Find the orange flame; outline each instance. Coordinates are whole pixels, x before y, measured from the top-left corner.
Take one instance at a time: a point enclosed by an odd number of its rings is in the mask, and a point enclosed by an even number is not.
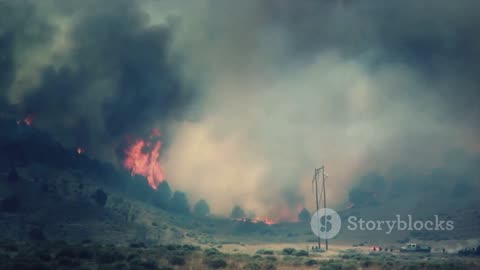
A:
[[[165,173],[159,161],[161,146],[161,141],[157,138],[160,134],[158,130],[154,130],[150,141],[139,139],[129,146],[125,151],[125,159],[123,163],[124,167],[131,171],[131,175],[142,175],[146,177],[150,186],[154,189],[157,189],[158,185],[165,180]]]
[[[27,115],[24,119],[25,120],[23,120],[26,125],[31,126],[33,122],[33,117],[31,115]]]
[[[251,219],[247,218],[232,219],[239,222],[250,223],[263,223],[269,226],[274,225],[272,224],[277,224],[278,222],[272,219],[268,218],[255,217]]]
[[[269,226],[276,224],[283,223],[295,223],[299,222],[298,214],[302,211],[303,207],[304,208],[302,204],[298,204],[294,209],[286,205],[280,205],[274,208],[271,212],[273,217],[258,216],[251,218],[245,218],[233,219],[233,220],[246,223],[263,223]]]
[[[271,225],[278,223],[278,222],[270,218],[266,217],[262,218],[263,217],[256,217],[251,221],[254,223],[263,223],[270,226]]]
[[[18,120],[16,121],[17,125],[20,125],[22,122],[28,126],[31,126],[33,122],[33,116],[31,115],[27,115],[24,119],[20,120]]]

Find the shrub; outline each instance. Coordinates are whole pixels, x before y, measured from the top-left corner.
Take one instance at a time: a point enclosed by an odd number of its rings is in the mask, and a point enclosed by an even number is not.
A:
[[[172,212],[180,213],[183,214],[187,214],[190,212],[190,208],[188,202],[187,195],[183,192],[176,191],[170,201],[169,208]]]
[[[206,201],[202,199],[203,200],[199,200],[195,205],[193,211],[194,214],[198,216],[207,216],[210,212],[209,206],[208,205]]]
[[[228,265],[227,264],[226,260],[220,257],[211,257],[206,260],[206,265],[214,269],[223,268],[224,268]]]
[[[273,256],[269,256],[265,257],[266,260],[270,262],[276,262],[277,260],[277,258]]]
[[[89,260],[93,258],[94,257],[94,253],[87,248],[80,248],[78,251],[78,255],[77,253],[78,258],[86,260]]]
[[[153,204],[158,207],[163,209],[167,209],[172,196],[172,191],[167,181],[163,181],[163,182],[159,184],[155,193],[155,197],[153,199]]]
[[[185,244],[182,246],[183,250],[188,251],[194,251],[199,249],[199,248],[193,245]]]
[[[302,222],[309,222],[311,217],[311,215],[309,211],[305,208],[303,208],[298,215],[298,219]]]
[[[65,247],[61,249],[60,249],[58,253],[56,255],[56,259],[59,259],[63,257],[68,258],[76,258],[77,256],[76,252],[77,253],[75,249],[71,247]]]
[[[132,248],[146,248],[146,247],[145,243],[141,242],[137,242],[139,243],[131,243],[129,246]]]
[[[275,270],[276,268],[276,267],[275,263],[271,262],[267,262],[263,265],[262,269],[267,270]]]
[[[295,254],[293,253],[297,250],[294,248],[284,248],[282,252],[284,255],[290,255]]]
[[[117,264],[107,265],[101,265],[96,269],[99,270],[125,270],[129,269],[127,265],[124,263],[115,263]]]
[[[261,250],[257,250],[256,253],[256,254],[263,255],[271,255],[275,254],[273,252],[273,250],[263,249],[259,249]]]
[[[5,250],[6,251],[13,252],[17,252],[19,250],[18,246],[14,243],[5,242],[7,243],[1,243],[1,248]]]
[[[308,251],[304,250],[300,250],[296,252],[295,255],[296,256],[307,256],[309,255]]]
[[[45,250],[40,250],[42,251],[37,252],[37,257],[41,260],[46,262],[51,261],[52,257],[49,252]]]
[[[217,255],[221,253],[215,248],[208,248],[204,250],[204,254],[208,257],[209,256]]]
[[[75,259],[64,257],[62,257],[57,261],[58,265],[68,267],[69,269],[75,267],[80,266],[81,264],[80,262]]]
[[[127,256],[127,260],[128,262],[136,260],[139,260],[140,258],[141,257],[137,254],[134,253],[130,254]]]
[[[106,251],[101,253],[100,253],[98,257],[97,258],[97,262],[101,264],[110,264],[119,261],[123,261],[125,258],[125,256],[119,252],[117,251]]]
[[[182,266],[180,265],[185,265],[185,259],[183,257],[179,256],[172,256],[174,257],[170,258],[169,263],[172,265],[177,265]]]
[[[231,218],[236,219],[246,218],[244,217],[246,216],[244,211],[240,206],[236,205],[232,208],[231,217]]]
[[[92,198],[97,204],[103,207],[104,206],[105,206],[108,196],[107,195],[102,189],[98,189],[93,193]]]
[[[320,269],[325,270],[342,270],[342,265],[339,261],[333,260],[329,260],[327,261],[323,261],[319,263],[320,267]]]
[[[243,269],[248,270],[260,270],[261,268],[261,266],[259,262],[255,261],[250,261],[252,262],[248,262],[243,268]]]
[[[158,263],[154,260],[148,259],[150,260],[136,260],[131,262],[132,269],[152,269],[157,269],[158,267]]]

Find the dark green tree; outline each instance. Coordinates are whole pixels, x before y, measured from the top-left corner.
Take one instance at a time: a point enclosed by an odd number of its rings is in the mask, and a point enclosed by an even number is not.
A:
[[[153,200],[153,204],[158,207],[165,209],[167,209],[169,205],[169,203],[172,197],[172,191],[167,181],[163,181],[163,182],[159,184],[155,193]]]
[[[92,195],[92,199],[99,205],[103,207],[103,205],[104,207],[108,198],[108,195],[101,189],[97,189]]]
[[[235,219],[239,219],[247,217],[246,216],[244,211],[240,206],[236,205],[232,208],[231,214],[231,218]]]
[[[305,208],[303,208],[298,215],[298,217],[299,221],[304,222],[309,222],[311,217],[311,215],[309,211]]]
[[[175,191],[170,201],[169,205],[169,209],[173,212],[178,213],[187,214],[191,211],[190,210],[186,193],[178,191]]]
[[[209,206],[208,205],[206,201],[202,199],[203,200],[199,200],[195,205],[193,211],[194,214],[198,216],[207,216],[210,212]]]

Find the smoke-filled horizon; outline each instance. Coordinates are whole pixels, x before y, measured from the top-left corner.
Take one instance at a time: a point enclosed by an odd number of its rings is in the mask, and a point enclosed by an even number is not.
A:
[[[327,184],[330,205],[339,206],[346,201],[350,189],[361,176],[373,171],[388,176],[400,168],[417,173],[429,172],[436,168],[458,171],[478,156],[480,145],[478,138],[480,49],[478,7],[477,1],[408,1],[384,3],[373,1],[217,1],[213,0],[191,1],[62,1],[58,0],[26,1],[0,1],[0,102],[3,112],[32,116],[34,124],[50,131],[67,146],[84,148],[91,155],[120,164],[127,138],[147,137],[155,127],[161,130],[163,143],[160,160],[172,188],[188,192],[194,200],[205,198],[215,213],[228,213],[235,203],[259,215],[272,216],[281,209],[303,205],[312,208],[311,178],[315,167],[325,164],[329,178]],[[451,162],[452,156],[465,162]]]

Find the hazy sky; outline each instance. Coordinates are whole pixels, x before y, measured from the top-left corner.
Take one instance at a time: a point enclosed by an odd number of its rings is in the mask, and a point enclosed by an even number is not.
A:
[[[332,204],[343,204],[352,184],[364,174],[373,171],[388,175],[392,169],[401,167],[414,171],[425,171],[444,166],[454,150],[476,156],[480,150],[478,138],[480,51],[479,1],[350,1],[346,0],[310,1],[265,0],[259,1],[160,1],[111,0],[107,1],[4,1],[0,0],[0,103],[7,110],[20,114],[33,114],[37,125],[49,130],[69,146],[84,145],[88,153],[117,163],[119,149],[126,135],[144,136],[154,127],[160,128],[164,135],[165,147],[161,155],[167,176],[173,188],[187,191],[193,199],[206,198],[214,212],[227,213],[235,203],[264,216],[281,205],[312,204],[311,179],[314,167],[325,164],[329,177],[327,186]]]

